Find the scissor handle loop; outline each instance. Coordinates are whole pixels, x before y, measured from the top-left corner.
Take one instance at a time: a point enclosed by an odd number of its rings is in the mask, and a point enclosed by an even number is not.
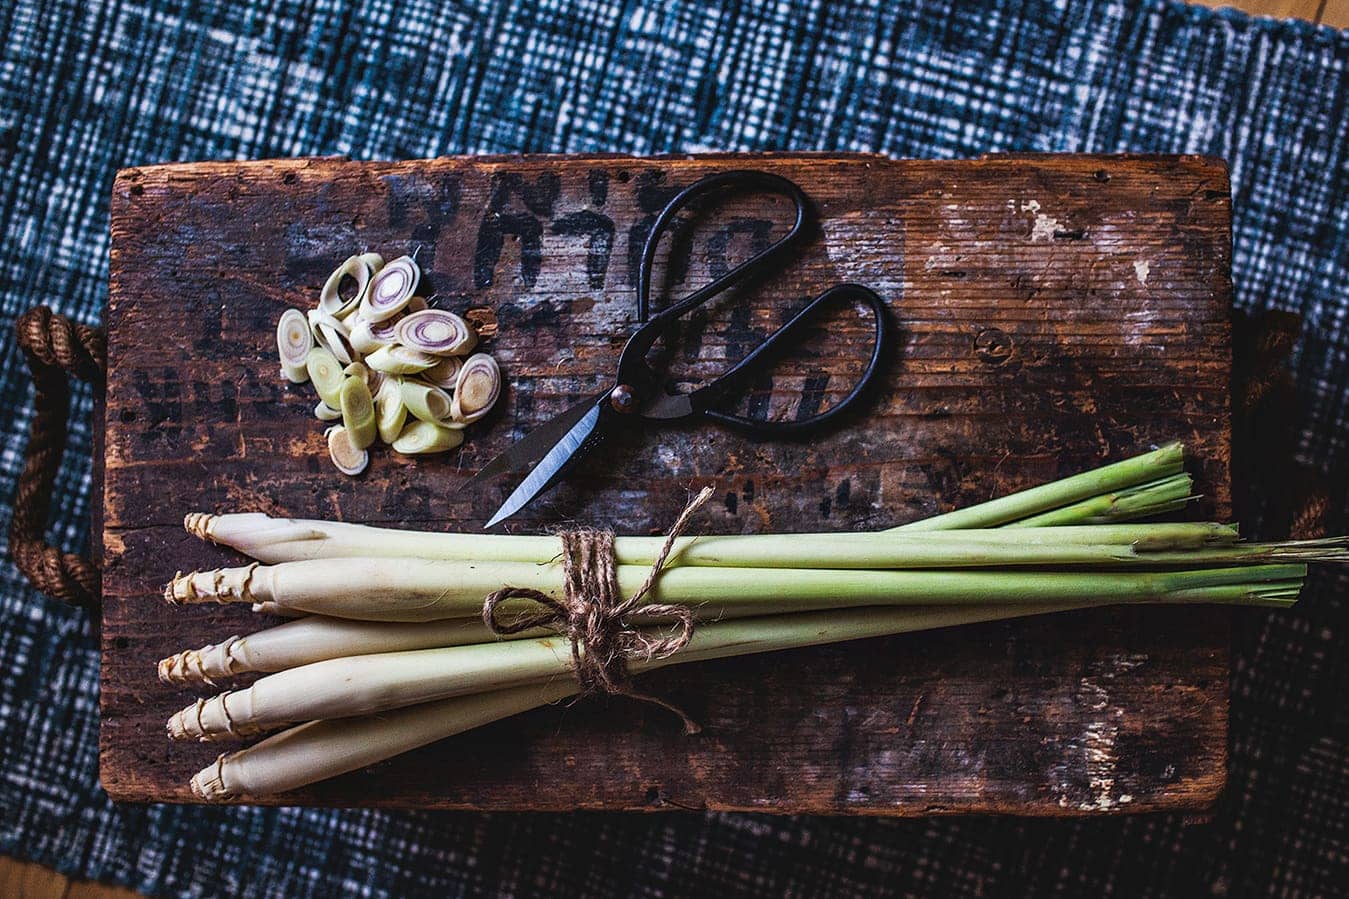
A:
[[[628,384],[650,382],[652,375],[645,361],[646,355],[672,319],[681,317],[731,287],[766,267],[769,263],[786,254],[803,234],[809,205],[803,191],[789,179],[767,172],[751,170],[735,170],[706,176],[676,194],[657,217],[645,242],[638,271],[637,301],[639,321],[644,322],[625,345],[618,366],[619,382]],[[696,290],[648,320],[654,261],[659,242],[679,212],[693,201],[705,195],[724,188],[751,189],[786,196],[795,205],[795,220],[788,233],[763,250],[708,284]]]
[[[876,376],[883,361],[888,358],[891,340],[890,321],[886,304],[875,292],[862,285],[843,282],[824,291],[732,368],[712,382],[693,392],[690,398],[705,417],[757,437],[765,438],[797,436],[823,426],[845,413],[862,395]],[[713,408],[730,390],[748,374],[771,363],[771,356],[793,337],[824,306],[838,299],[859,300],[871,309],[875,325],[875,333],[871,355],[865,369],[848,394],[823,412],[799,420],[779,421],[747,418]]]

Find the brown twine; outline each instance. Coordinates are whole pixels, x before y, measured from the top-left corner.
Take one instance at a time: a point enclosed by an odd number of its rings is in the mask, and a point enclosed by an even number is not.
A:
[[[16,322],[16,336],[27,360],[35,388],[34,413],[24,465],[17,482],[9,550],[16,567],[43,593],[73,604],[94,608],[100,593],[100,573],[92,561],[47,544],[45,534],[52,490],[66,442],[70,376],[79,377],[99,387],[103,384],[106,361],[106,343],[103,331],[73,322],[41,305],[22,315]]]
[[[564,574],[564,597],[561,601],[535,589],[508,586],[485,597],[482,616],[488,629],[498,635],[514,634],[540,626],[554,629],[570,641],[574,674],[584,693],[610,693],[657,705],[681,717],[688,735],[701,729],[684,711],[666,701],[633,689],[627,663],[667,658],[687,646],[694,633],[694,615],[684,604],[642,603],[663,570],[676,541],[700,507],[713,495],[709,486],[690,501],[674,523],[643,584],[627,600],[620,597],[612,531],[583,529],[561,533]],[[509,599],[531,599],[544,609],[503,623],[496,617],[500,604]],[[632,620],[638,613],[651,621],[675,624],[673,631],[662,637],[641,630]]]

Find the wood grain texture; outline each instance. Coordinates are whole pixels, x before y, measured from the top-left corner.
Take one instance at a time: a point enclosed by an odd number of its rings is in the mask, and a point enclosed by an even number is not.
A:
[[[457,493],[466,477],[524,431],[602,386],[633,323],[633,260],[650,221],[672,192],[711,171],[748,164],[744,157],[641,158],[462,157],[385,165],[324,159],[126,169],[114,184],[103,543],[105,558],[102,783],[115,799],[191,801],[186,782],[218,749],[168,743],[162,722],[192,694],[156,683],[153,662],[166,654],[261,625],[238,608],[164,608],[159,591],[175,570],[232,563],[232,555],[189,539],[179,524],[187,510],[250,510],[453,529],[478,529],[513,484]],[[960,162],[899,162],[871,156],[764,155],[748,163],[796,179],[816,203],[819,223],[798,260],[746,297],[722,303],[693,325],[674,366],[694,381],[736,359],[811,296],[839,280],[866,283],[888,300],[903,338],[867,417],[805,443],[754,443],[715,426],[626,434],[510,526],[525,533],[575,519],[637,534],[661,532],[697,486],[714,483],[720,496],[699,518],[705,533],[880,528],[1042,482],[1179,437],[1193,444],[1206,514],[1228,515],[1230,219],[1226,166],[1198,157],[1002,157]],[[540,710],[283,798],[279,802],[493,809],[692,808],[901,815],[988,812],[1041,815],[1207,808],[1225,783],[1228,623],[1217,609],[1152,609],[1091,612],[671,669],[645,678],[646,686],[689,710],[707,729],[689,739],[664,715],[615,699]],[[441,305],[474,315],[511,382],[498,411],[472,429],[463,451],[416,461],[378,450],[362,479],[342,478],[329,466],[309,387],[286,387],[277,377],[273,325],[286,306],[310,306],[326,274],[347,255],[365,247],[393,256],[416,248]],[[865,358],[870,324],[842,309],[746,401],[755,414],[795,416],[842,396]],[[700,218],[692,237],[675,241],[661,283],[677,296],[769,240],[789,211],[771,198],[742,198]]]

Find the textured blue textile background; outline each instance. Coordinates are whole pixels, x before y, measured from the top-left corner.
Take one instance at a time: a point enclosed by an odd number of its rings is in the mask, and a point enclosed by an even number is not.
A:
[[[1235,197],[1235,280],[1240,307],[1295,309],[1307,318],[1294,369],[1303,413],[1302,460],[1326,473],[1345,470],[1349,316],[1349,34],[1203,11],[1160,0],[686,3],[640,0],[439,3],[435,0],[118,2],[114,0],[16,0],[0,6],[0,224],[0,316],[5,324],[37,302],[95,323],[106,299],[109,183],[119,166],[167,161],[342,153],[369,159],[501,151],[872,150],[899,156],[959,157],[1000,150],[1200,152],[1230,159]],[[1175,816],[1060,825],[987,820],[915,822],[684,815],[567,817],[112,806],[96,784],[98,651],[83,616],[33,593],[5,560],[0,586],[0,851],[157,893],[313,896],[547,892],[591,895],[937,893],[955,896],[1035,892],[1157,894],[1335,893],[1349,881],[1349,798],[1345,583],[1325,576],[1295,612],[1250,618],[1237,652],[1231,788],[1212,825],[1187,827]],[[20,360],[6,342],[0,417],[0,529],[8,531],[9,505],[31,407]],[[74,411],[73,447],[59,481],[54,536],[73,548],[86,545],[89,396]]]

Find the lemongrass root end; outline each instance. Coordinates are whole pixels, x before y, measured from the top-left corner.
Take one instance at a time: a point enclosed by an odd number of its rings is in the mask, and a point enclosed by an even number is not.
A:
[[[192,776],[189,785],[192,792],[197,798],[207,802],[226,802],[237,798],[236,794],[227,789],[223,780],[223,769],[224,763],[229,753],[222,753],[213,763]]]

